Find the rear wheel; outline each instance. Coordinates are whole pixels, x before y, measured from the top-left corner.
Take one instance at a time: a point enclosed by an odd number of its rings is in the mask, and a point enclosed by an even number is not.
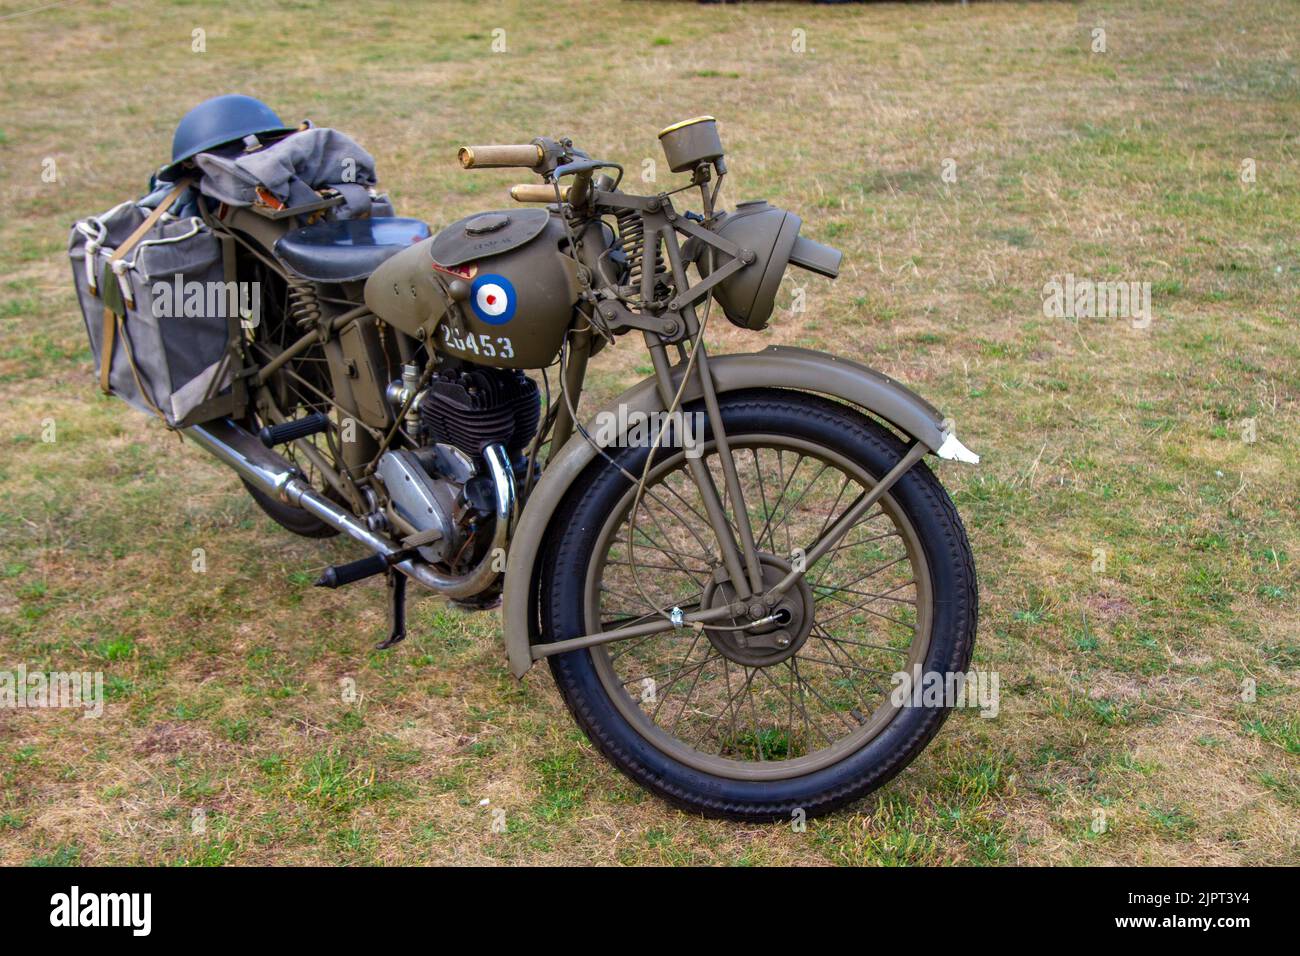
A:
[[[277,370],[257,391],[244,426],[255,434],[267,421],[269,409],[274,408],[286,419],[296,419],[315,412],[331,415],[332,405],[328,400],[332,387],[323,346],[315,344]],[[263,291],[261,323],[248,334],[247,345],[251,358],[260,364],[270,362],[299,337],[303,330],[291,321],[287,287],[284,281],[260,263],[251,263]],[[274,449],[297,468],[308,483],[336,501],[342,500],[325,479],[312,457],[316,457],[336,468],[337,456],[331,442],[332,432],[325,432],[301,440],[312,447],[305,450],[292,443]],[[339,532],[306,511],[268,496],[245,481],[244,485],[260,509],[283,528],[303,537],[328,539]]]
[[[899,672],[965,672],[972,649],[978,611],[974,571],[966,535],[950,499],[929,469],[920,462],[860,518],[832,550],[808,567],[805,579],[764,615],[734,617],[700,628],[683,627],[551,657],[551,670],[566,704],[594,744],[625,774],[666,799],[696,813],[740,819],[788,819],[798,809],[812,817],[860,797],[891,779],[925,747],[947,716],[947,707],[912,707],[892,699]],[[635,485],[619,468],[600,458],[578,482],[557,517],[541,586],[541,611],[547,639],[558,640],[653,620],[658,616],[732,604],[735,596],[682,451],[659,450],[633,524]],[[767,586],[781,579],[841,515],[906,453],[889,431],[847,407],[807,394],[767,390],[723,395],[722,411]],[[629,447],[612,456],[621,468],[639,477],[649,449]],[[716,451],[706,430],[704,456],[718,488],[725,487]],[[734,502],[723,502],[734,524]]]

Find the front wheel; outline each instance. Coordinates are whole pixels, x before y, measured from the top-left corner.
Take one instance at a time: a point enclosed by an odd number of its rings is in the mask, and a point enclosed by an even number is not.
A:
[[[873,791],[904,768],[939,730],[952,701],[918,707],[898,694],[899,674],[964,674],[970,660],[977,620],[977,592],[970,546],[951,500],[925,463],[915,464],[789,591],[766,625],[742,617],[603,644],[548,659],[558,688],[579,725],[608,759],[633,780],[684,809],[710,816],[759,821],[825,813]],[[650,449],[640,446],[597,459],[576,484],[556,518],[539,591],[546,640],[559,640],[654,620],[658,616],[734,604],[734,594],[683,449],[659,449],[639,505],[630,475],[641,476]],[[756,544],[762,579],[768,588],[800,563],[837,519],[906,453],[903,444],[884,428],[848,407],[804,393],[763,390],[722,395],[721,410]],[[726,488],[716,448],[706,425],[699,450],[717,488]],[[735,503],[724,497],[724,508],[735,525]]]

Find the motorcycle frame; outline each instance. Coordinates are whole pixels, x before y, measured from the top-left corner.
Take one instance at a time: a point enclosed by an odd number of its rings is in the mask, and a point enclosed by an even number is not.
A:
[[[892,426],[908,443],[898,463],[846,510],[805,559],[804,568],[813,564],[926,453],[966,461],[979,460],[960,443],[937,409],[899,383],[863,365],[820,352],[777,347],[753,354],[709,356],[696,306],[719,282],[755,261],[754,253],[730,242],[677,212],[668,195],[638,196],[590,187],[590,172],[600,164],[585,164],[584,204],[591,218],[635,210],[643,224],[642,301],[650,302],[660,241],[672,280],[673,296],[655,309],[630,310],[620,298],[590,296],[591,315],[576,309],[562,366],[558,407],[549,408],[531,450],[538,455],[549,426],[550,449],[537,486],[516,489],[520,500],[501,501],[504,524],[492,544],[505,550],[504,615],[506,648],[511,671],[520,678],[537,659],[740,614],[756,599],[771,608],[803,574],[794,569],[773,587],[763,588],[757,548],[721,413],[719,396],[744,388],[768,388],[816,392],[852,406]],[[603,451],[573,418],[583,389],[596,317],[599,331],[609,335],[640,330],[655,373],[623,394],[606,412],[652,413],[672,408],[680,390],[680,403],[701,401],[706,416],[736,520],[735,533],[726,515],[722,497],[702,457],[686,459],[738,600],[729,606],[667,616],[641,624],[552,642],[542,641],[537,606],[539,557],[545,550],[554,514],[578,475]],[[401,546],[360,523],[365,495],[352,476],[331,467],[309,441],[294,442],[335,489],[343,493],[355,513],[350,515],[294,478],[274,452],[247,454],[229,424],[186,430],[205,448],[266,491],[327,521],[382,556],[397,557]],[[246,369],[253,403],[276,373],[316,343],[338,343],[341,331],[352,323],[377,321],[363,304],[335,300],[347,309],[324,317],[270,361]],[[404,557],[393,569],[446,596],[471,597],[471,591],[416,559]],[[410,402],[409,397],[388,429],[370,429],[380,441],[360,480],[368,480],[380,455],[393,443]],[[242,238],[235,238],[286,281],[290,278],[281,264]],[[730,260],[718,269],[701,269],[702,249],[721,251]],[[694,260],[686,261],[678,234],[699,241]],[[342,413],[360,420],[336,395],[322,396]],[[699,169],[691,184],[699,186],[711,213],[705,177]],[[702,278],[692,286],[685,271],[693,261]],[[277,423],[286,417],[271,401],[269,414]],[[676,364],[668,358],[670,345],[680,352]],[[266,230],[253,237],[265,245]],[[681,382],[688,367],[692,379]]]

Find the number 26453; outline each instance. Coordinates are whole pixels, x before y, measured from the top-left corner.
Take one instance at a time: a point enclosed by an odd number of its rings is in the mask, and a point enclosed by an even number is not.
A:
[[[494,337],[486,333],[462,335],[449,324],[443,323],[442,328],[444,344],[452,351],[469,352],[488,358],[512,358],[515,354],[510,338],[502,336]]]

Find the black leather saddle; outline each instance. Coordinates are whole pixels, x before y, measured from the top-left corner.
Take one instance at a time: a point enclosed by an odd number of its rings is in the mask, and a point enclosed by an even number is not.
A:
[[[366,278],[389,257],[417,242],[430,237],[428,224],[416,219],[400,217],[328,221],[302,228],[287,234],[275,243],[274,252],[292,271],[309,280],[330,283],[353,281]]]

